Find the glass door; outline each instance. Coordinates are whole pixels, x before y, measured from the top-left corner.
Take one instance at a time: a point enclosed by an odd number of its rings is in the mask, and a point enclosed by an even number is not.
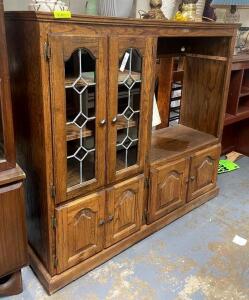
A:
[[[106,43],[104,38],[86,38],[79,36],[61,36],[51,38],[51,53],[50,70],[51,76],[54,128],[54,151],[56,191],[56,203],[61,202],[69,198],[84,194],[105,184],[105,136],[106,118],[105,103],[106,99],[105,88],[105,71],[106,67],[105,60]]]
[[[147,147],[147,135],[149,123],[148,120],[148,108],[152,95],[153,78],[152,74],[153,70],[153,40],[149,38],[119,37],[113,37],[110,39],[109,60],[109,93],[108,112],[109,110],[108,147],[109,158],[108,165],[108,181],[112,182],[138,173],[143,172]]]

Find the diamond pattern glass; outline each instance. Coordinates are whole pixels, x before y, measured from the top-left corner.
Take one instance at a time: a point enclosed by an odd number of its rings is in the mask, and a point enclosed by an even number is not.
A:
[[[67,124],[66,123],[67,146],[67,158],[68,180],[68,188],[83,183],[94,178],[95,178],[95,129],[96,125],[95,98],[95,94],[96,82],[95,78],[96,64],[96,60],[87,49],[78,49],[65,64],[65,72],[66,76],[65,80],[66,98]]]
[[[136,49],[131,48],[126,50],[120,62],[119,67],[118,105],[117,118],[117,159],[116,170],[118,171],[131,166],[137,163],[138,155],[139,133],[140,107],[141,81],[142,61],[142,57]],[[123,58],[128,57],[128,62]]]
[[[80,113],[76,118],[74,122],[77,126],[81,128],[84,127],[87,121],[87,117],[82,113]]]

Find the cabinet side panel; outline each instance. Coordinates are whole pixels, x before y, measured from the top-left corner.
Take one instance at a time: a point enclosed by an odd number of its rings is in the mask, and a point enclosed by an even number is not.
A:
[[[0,277],[7,274],[15,271],[27,264],[27,248],[25,219],[23,192],[23,187],[22,183],[18,183],[12,185],[6,186],[0,189],[0,254]]]
[[[183,104],[181,114],[181,123],[186,126],[217,136],[218,135],[218,131],[220,119],[220,111],[222,108],[224,82],[226,62],[198,58],[186,57],[184,70],[183,97]]]
[[[51,128],[49,98],[46,94],[48,89],[48,78],[43,78],[45,74],[41,59],[45,60],[41,45],[39,38],[41,34],[38,22],[24,21],[7,19],[6,24],[7,38],[11,79],[11,88],[13,103],[14,126],[17,148],[17,160],[27,175],[26,186],[26,202],[28,222],[28,233],[29,243],[51,274],[52,270],[49,251],[51,239],[49,228],[50,228],[50,212],[52,212],[52,205],[50,199],[50,192],[52,174],[51,161]]]

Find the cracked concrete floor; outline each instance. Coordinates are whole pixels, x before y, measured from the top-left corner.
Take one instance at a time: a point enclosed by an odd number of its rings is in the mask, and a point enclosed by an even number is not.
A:
[[[142,241],[66,287],[49,298],[30,269],[26,267],[23,271],[24,291],[22,295],[11,297],[7,299],[23,299],[27,300],[36,299],[73,299],[96,300],[106,299],[131,300],[155,300],[159,299],[166,300],[212,299],[235,300],[249,299],[249,242],[244,248],[231,242],[236,234],[249,240],[249,158],[245,157],[238,161],[241,169],[235,172],[219,175],[219,185],[221,189],[219,196],[169,225],[160,231]]]

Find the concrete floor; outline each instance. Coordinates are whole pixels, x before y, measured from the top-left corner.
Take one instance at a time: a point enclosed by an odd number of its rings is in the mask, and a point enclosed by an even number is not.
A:
[[[95,300],[103,299],[110,300],[155,300],[159,299],[166,300],[176,299],[180,300],[199,299],[245,300],[249,298],[249,243],[243,247],[237,245],[232,242],[233,238],[236,234],[249,240],[249,158],[244,157],[238,161],[242,169],[228,174],[219,175],[219,184],[221,191],[218,197],[169,225],[160,231],[130,248],[103,265],[74,282],[49,298],[29,268],[23,269],[24,294],[7,299],[23,299],[27,300],[36,299],[72,299]]]

